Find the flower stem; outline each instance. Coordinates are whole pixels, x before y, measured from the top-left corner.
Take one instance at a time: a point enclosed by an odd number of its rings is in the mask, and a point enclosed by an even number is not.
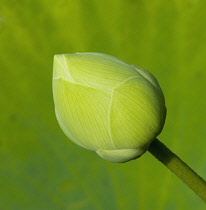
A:
[[[171,171],[177,176],[189,187],[206,203],[206,182],[195,172],[184,162],[175,154],[161,142],[157,139],[155,139],[151,144],[148,150],[148,151],[154,156],[161,162]]]

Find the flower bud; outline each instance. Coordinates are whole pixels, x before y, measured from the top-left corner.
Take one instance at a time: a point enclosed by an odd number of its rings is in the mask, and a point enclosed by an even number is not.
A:
[[[56,116],[60,126],[68,138],[78,145],[90,150],[95,151],[98,155],[107,160],[113,162],[124,162],[135,159],[143,154],[148,148],[150,144],[161,131],[165,122],[166,112],[164,96],[160,87],[157,81],[151,73],[139,67],[132,65],[112,56],[100,53],[78,53],[74,54],[70,54],[54,55],[53,92]]]

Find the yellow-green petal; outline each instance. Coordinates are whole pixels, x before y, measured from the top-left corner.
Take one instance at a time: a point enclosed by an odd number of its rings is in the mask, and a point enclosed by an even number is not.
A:
[[[159,98],[157,89],[149,82],[141,77],[133,77],[127,80],[116,87],[113,93],[112,103],[110,113],[110,127],[112,140],[116,149],[132,149],[136,148],[141,147],[150,143],[160,132],[164,124],[165,114],[165,107],[162,99]]]
[[[97,154],[104,159],[110,161],[110,162],[119,163],[127,162],[127,161],[135,159],[139,157],[146,151],[145,148],[140,148],[136,149],[130,149],[112,150],[101,150],[103,149],[97,150]]]
[[[129,64],[123,61],[112,56],[107,55],[100,53],[78,53],[72,54],[62,55],[66,61],[68,67],[67,68],[72,78],[75,83],[87,85],[104,91],[111,92],[114,87],[124,80],[132,76],[139,76],[140,74]]]
[[[55,107],[57,118],[60,125],[65,134],[74,142],[79,145],[91,150],[96,150],[100,148],[107,149],[112,147],[108,130],[108,108],[111,100],[110,94],[104,92],[93,88],[72,83],[60,78],[53,81],[53,88]]]

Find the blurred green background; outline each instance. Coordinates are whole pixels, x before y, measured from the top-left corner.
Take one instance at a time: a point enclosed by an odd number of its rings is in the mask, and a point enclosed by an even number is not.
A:
[[[28,210],[101,209],[123,210],[127,209],[160,210],[205,209],[204,203],[175,176],[149,153],[144,154],[140,159],[123,164],[116,164],[108,162],[100,158],[94,153],[81,148],[70,142],[60,129],[55,117],[51,86],[53,55],[63,53],[86,52],[100,52],[110,54],[131,63],[147,69],[156,76],[165,94],[168,113],[165,127],[159,138],[204,178],[206,178],[206,123],[206,90],[206,1],[200,0],[88,0],[49,0],[0,0],[0,105],[1,109],[0,124],[0,210]]]

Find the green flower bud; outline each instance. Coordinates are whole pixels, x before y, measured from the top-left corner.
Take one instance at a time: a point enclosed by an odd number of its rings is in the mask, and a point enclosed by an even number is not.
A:
[[[100,156],[105,159],[112,162],[124,162],[135,159],[143,154],[148,148],[150,144],[161,131],[165,122],[166,112],[164,96],[160,87],[157,81],[151,73],[139,67],[127,63],[119,59],[109,55],[98,53],[77,53],[75,54],[69,54],[55,55],[54,60],[53,83],[53,92],[56,116],[60,126],[69,139],[80,146],[96,152]]]

